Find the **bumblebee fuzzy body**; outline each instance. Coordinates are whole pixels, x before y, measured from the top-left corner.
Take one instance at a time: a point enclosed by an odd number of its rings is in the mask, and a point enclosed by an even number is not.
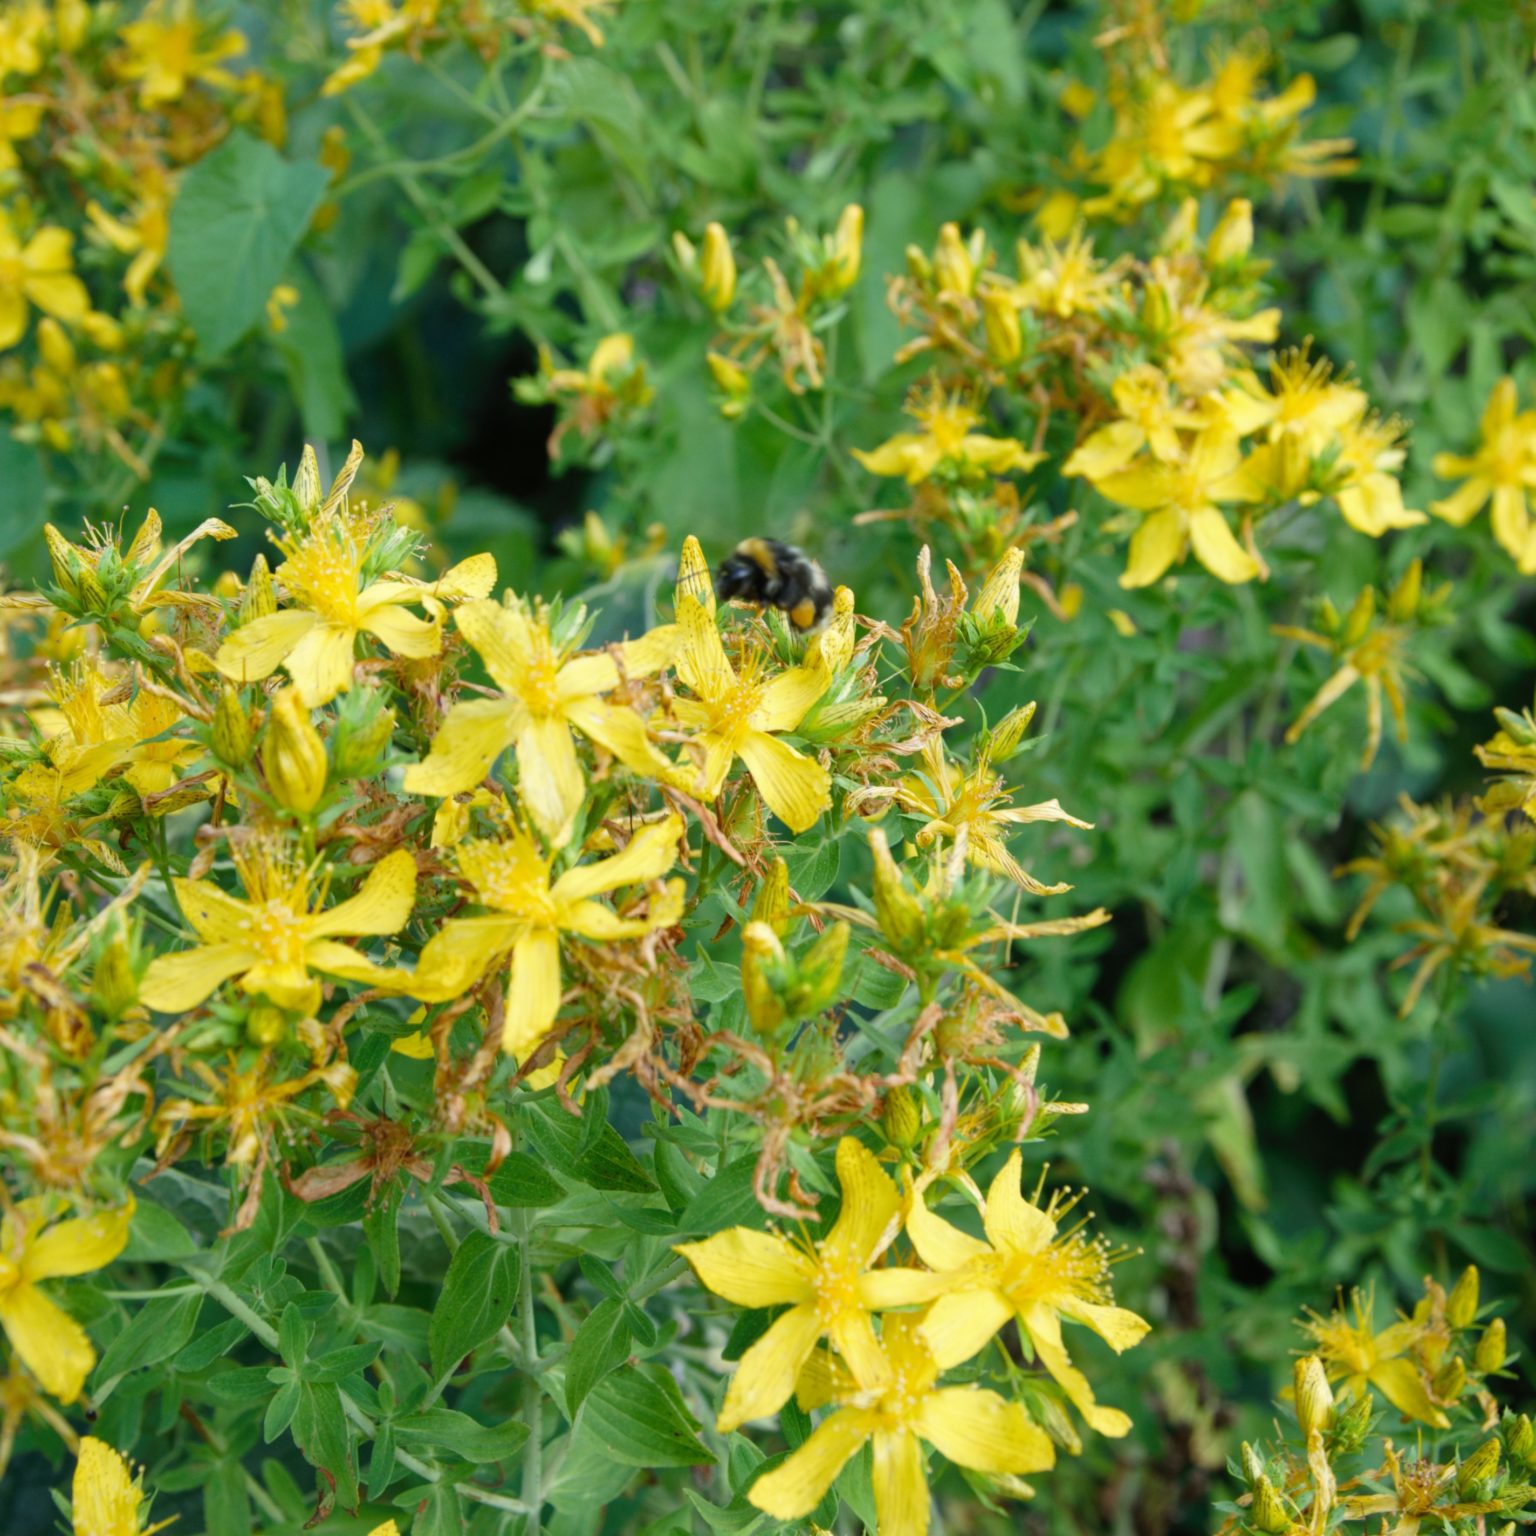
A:
[[[793,628],[804,635],[818,630],[832,611],[833,591],[820,565],[799,549],[769,537],[746,538],[719,563],[715,575],[716,594],[721,601],[738,600],[761,607],[773,607],[783,611]]]

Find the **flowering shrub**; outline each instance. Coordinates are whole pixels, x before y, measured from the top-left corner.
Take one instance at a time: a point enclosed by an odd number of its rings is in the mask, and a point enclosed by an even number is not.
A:
[[[323,1531],[409,1536],[1012,1528],[1329,1532],[1359,1521],[1480,1533],[1531,1518],[1536,1438],[1522,1413],[1536,749],[1528,611],[1536,416],[1517,336],[1527,257],[1528,19],[1468,3],[1346,32],[1317,4],[894,7],[863,0],[668,10],[645,0],[388,0],[285,8],[25,2],[0,17],[0,1523],[8,1532]]]

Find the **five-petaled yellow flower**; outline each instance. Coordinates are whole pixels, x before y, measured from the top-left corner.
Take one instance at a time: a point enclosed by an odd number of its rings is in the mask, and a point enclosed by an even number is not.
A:
[[[1126,467],[1146,447],[1157,462],[1175,463],[1185,455],[1180,430],[1200,427],[1203,418],[1196,412],[1177,405],[1166,377],[1155,365],[1141,364],[1128,369],[1115,380],[1110,389],[1121,418],[1093,431],[1073,452],[1063,466],[1063,474],[1097,480]]]
[[[1237,585],[1260,575],[1258,560],[1237,540],[1220,508],[1224,503],[1256,501],[1259,494],[1245,468],[1235,433],[1229,428],[1210,426],[1196,437],[1183,462],[1140,461],[1094,481],[1097,490],[1111,501],[1146,514],[1131,539],[1126,569],[1119,581],[1123,588],[1145,587],[1157,581],[1174,565],[1182,561],[1191,545],[1199,562],[1221,581]]]
[[[1120,1352],[1139,1343],[1150,1327],[1139,1315],[1113,1304],[1108,1278],[1109,1257],[1101,1241],[1091,1241],[1078,1229],[1060,1234],[1057,1220],[1076,1201],[1055,1196],[1044,1207],[1023,1197],[1020,1187],[1022,1154],[1016,1150],[988,1189],[984,1215],[986,1241],[967,1235],[928,1209],[918,1192],[911,1199],[906,1228],[920,1257],[930,1268],[947,1274],[951,1285],[923,1317],[921,1333],[943,1369],[972,1358],[1010,1318],[1016,1318],[1039,1360],[1061,1386],[1092,1429],[1111,1437],[1127,1434],[1131,1421],[1122,1411],[1099,1405],[1086,1378],[1072,1364],[1062,1341],[1062,1318],[1085,1324]]]
[[[871,1320],[872,1312],[928,1301],[945,1287],[941,1278],[908,1268],[871,1268],[899,1230],[901,1203],[898,1191],[870,1152],[854,1138],[842,1139],[835,1155],[843,1207],[828,1236],[818,1246],[798,1245],[783,1237],[736,1226],[699,1242],[676,1245],[706,1287],[741,1307],[789,1306],[745,1353],[731,1382],[717,1424],[722,1433],[776,1412],[788,1399],[820,1338],[830,1339],[853,1374],[870,1389],[892,1380]]]
[[[232,28],[210,37],[207,22],[196,13],[191,0],[155,1],[138,20],[125,24],[119,32],[128,54],[118,63],[118,73],[125,79],[139,81],[139,101],[146,108],[180,100],[190,85],[198,83],[228,89],[236,84],[236,77],[223,67],[224,62],[245,52],[248,43],[242,33]]]
[[[501,696],[460,701],[451,708],[434,737],[429,757],[407,769],[403,785],[408,793],[445,797],[475,788],[506,749],[516,748],[519,796],[539,829],[556,842],[564,842],[584,795],[584,778],[572,734],[573,727],[636,772],[666,778],[674,769],[650,741],[644,720],[632,709],[601,698],[627,678],[653,674],[666,664],[678,637],[663,631],[617,646],[618,659],[608,651],[573,655],[556,646],[546,616],[515,602],[509,607],[487,600],[468,602],[455,613],[457,627],[481,657]]]
[[[440,625],[403,611],[403,606],[432,597],[484,597],[496,583],[496,567],[490,555],[476,556],[449,570],[432,588],[404,580],[381,580],[362,586],[360,573],[367,554],[351,526],[339,515],[322,517],[303,539],[279,542],[286,558],[275,573],[297,606],[258,618],[232,633],[217,652],[217,669],[237,684],[264,679],[281,664],[288,671],[306,708],[318,708],[351,687],[356,642],[363,632],[382,642],[391,653],[411,659],[431,658],[441,650]]]
[[[867,1442],[873,1442],[872,1479],[880,1536],[924,1536],[929,1529],[930,1499],[920,1442],[927,1442],[955,1465],[994,1475],[1016,1475],[1050,1468],[1055,1462],[1054,1445],[1021,1406],[977,1385],[937,1387],[941,1366],[928,1349],[916,1318],[895,1315],[882,1320],[881,1369],[875,1381],[860,1380],[822,1352],[808,1366],[796,1398],[803,1409],[836,1404],[801,1447],[754,1483],[747,1494],[751,1504],[780,1520],[796,1521],[813,1511],[843,1466]]]
[[[1536,484],[1536,411],[1519,411],[1516,384],[1508,375],[1500,380],[1490,395],[1480,425],[1481,438],[1477,451],[1468,457],[1442,452],[1433,458],[1433,472],[1442,479],[1464,478],[1464,483],[1449,496],[1430,504],[1433,513],[1458,527],[1466,525],[1491,500],[1493,533],[1500,544],[1517,562],[1523,574],[1536,573],[1536,541],[1533,537],[1529,506],[1529,493]]]
[[[1314,1313],[1303,1326],[1315,1342],[1315,1352],[1322,1358],[1330,1381],[1341,1383],[1341,1391],[1354,1396],[1367,1396],[1367,1387],[1375,1387],[1404,1417],[1440,1428],[1449,1427],[1449,1419],[1430,1397],[1422,1373],[1410,1352],[1424,1330],[1412,1320],[1401,1320],[1378,1332],[1372,1326],[1373,1295],[1356,1290],[1351,1297],[1353,1320],[1341,1302],[1326,1318]]]
[[[416,890],[416,864],[409,850],[397,849],[374,866],[356,894],[328,909],[323,907],[328,881],[312,892],[313,870],[260,843],[234,854],[247,899],[233,897],[209,880],[172,880],[183,914],[201,942],[187,951],[157,957],[150,965],[139,988],[140,1001],[159,1012],[176,1013],[198,1006],[226,979],[238,978],[242,992],[263,995],[280,1006],[309,1013],[319,1006],[322,987],[311,971],[378,984],[392,975],[337,938],[341,936],[387,936],[398,932],[410,918]]]
[[[565,933],[600,943],[641,936],[675,924],[682,914],[683,881],[674,879],[660,896],[652,898],[645,917],[622,917],[593,897],[658,879],[673,867],[684,828],[681,818],[671,813],[661,821],[641,827],[621,852],[600,861],[577,865],[551,879],[551,862],[528,832],[518,829],[502,840],[473,839],[459,843],[453,852],[460,872],[488,911],[485,915],[450,919],[423,949],[414,975],[397,974],[389,984],[423,1001],[442,1001],[461,995],[508,953],[511,963],[502,1047],[522,1060],[539,1045],[557,1019],[562,993],[560,942]]]
[[[967,478],[1029,471],[1043,461],[1045,454],[1028,450],[1017,439],[993,437],[976,431],[982,420],[981,412],[959,394],[948,394],[936,385],[927,396],[914,398],[905,409],[918,421],[922,431],[897,434],[870,452],[853,449],[853,457],[873,474],[902,479],[916,486],[943,468]]]
[[[120,1209],[47,1224],[40,1200],[21,1201],[0,1220],[0,1324],[15,1354],[47,1392],[67,1404],[76,1400],[95,1361],[95,1352],[83,1328],[40,1289],[39,1281],[80,1275],[106,1266],[120,1254],[126,1244],[133,1210],[132,1202]]]
[[[72,236],[63,228],[43,226],[23,245],[5,212],[0,209],[0,352],[15,345],[25,333],[29,304],[67,323],[79,322],[89,310],[89,297],[84,285],[73,271]]]
[[[81,1439],[71,1492],[71,1515],[74,1536],[148,1536],[172,1523],[172,1518],[145,1527],[140,1511],[144,1496],[141,1485],[124,1457],[112,1447],[95,1437],[87,1436]]]
[[[831,676],[824,666],[798,666],[767,678],[763,653],[750,649],[734,667],[725,652],[711,607],[687,592],[678,603],[678,625],[683,641],[675,663],[678,676],[696,697],[672,702],[673,718],[693,732],[691,744],[704,754],[693,787],[705,800],[717,797],[737,757],[744,762],[767,807],[796,833],[806,831],[830,805],[830,776],[821,764],[778,739],[775,733],[793,731],[830,684]]]

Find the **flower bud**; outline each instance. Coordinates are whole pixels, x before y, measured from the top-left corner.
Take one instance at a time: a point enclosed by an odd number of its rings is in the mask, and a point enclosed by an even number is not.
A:
[[[237,769],[242,767],[249,761],[254,743],[248,714],[235,687],[225,683],[215,708],[212,725],[211,742],[215,756],[228,767]]]
[[[1462,1273],[1449,1295],[1446,1305],[1446,1319],[1452,1328],[1461,1329],[1470,1326],[1476,1315],[1479,1304],[1480,1276],[1476,1266],[1468,1266]]]
[[[766,924],[781,939],[788,927],[789,901],[789,875],[786,861],[781,857],[773,860],[769,867],[767,876],[758,887],[750,914],[752,921]]]
[[[132,947],[127,935],[121,926],[116,925],[96,956],[91,985],[91,1001],[105,1017],[114,1021],[121,1018],[138,1000],[138,982],[133,963]]]
[[[315,451],[311,445],[306,444],[291,489],[300,509],[306,516],[310,516],[320,508],[324,497],[324,492]]]
[[[1515,1416],[1506,1412],[1503,1427],[1506,1448],[1512,1460],[1530,1461],[1536,1449],[1536,1428],[1527,1414]]]
[[[68,378],[74,373],[77,360],[75,350],[62,326],[51,317],[45,317],[38,322],[35,333],[35,338],[40,352],[47,366],[58,374]]]
[[[899,1085],[887,1090],[882,1113],[882,1129],[890,1144],[909,1151],[916,1143],[921,1132],[924,1119],[920,1097],[909,1086]]]
[[[1367,586],[1361,591],[1344,622],[1339,642],[1344,646],[1351,647],[1360,643],[1368,631],[1375,612],[1375,590]]]
[[[749,1021],[759,1035],[770,1038],[777,1034],[785,1021],[786,1011],[774,985],[783,969],[785,957],[779,938],[766,923],[750,922],[744,931],[741,976],[744,1002]]]
[[[832,243],[832,261],[825,290],[828,297],[838,297],[851,288],[857,280],[861,269],[864,213],[861,205],[850,203],[843,210],[835,230]]]
[[[308,814],[318,804],[325,790],[328,766],[324,744],[294,689],[288,688],[279,693],[274,701],[263,747],[263,767],[269,790],[279,805],[293,813]]]
[[[258,1003],[249,1010],[246,1019],[246,1032],[248,1040],[255,1045],[267,1048],[280,1044],[287,1034],[288,1019],[283,1009],[268,1003]]]
[[[1388,606],[1390,615],[1399,622],[1411,619],[1417,613],[1422,595],[1423,564],[1421,558],[1414,558],[1390,594]]]
[[[906,887],[902,875],[891,854],[883,831],[877,828],[869,832],[869,842],[874,861],[873,896],[877,919],[883,935],[898,955],[909,954],[921,946],[926,922],[921,904]]]
[[[396,723],[394,714],[382,705],[378,694],[371,691],[356,690],[344,696],[339,711],[333,740],[334,770],[337,779],[342,781],[370,777],[378,771],[380,761],[390,745]]]
[[[1170,254],[1183,254],[1193,249],[1198,227],[1199,203],[1195,197],[1186,197],[1165,229],[1160,241],[1160,249]]]
[[[812,1017],[830,1006],[838,999],[850,933],[848,922],[836,922],[827,927],[806,952],[799,957],[797,968],[797,984],[792,1001],[797,1017]]]
[[[706,229],[701,248],[699,265],[700,291],[707,305],[718,314],[729,308],[735,295],[737,280],[737,269],[728,234],[719,222],[711,222]]]
[[[1008,551],[989,574],[975,601],[972,611],[975,618],[985,629],[1016,626],[1020,603],[1020,577],[1023,561],[1023,550],[1016,547]]]
[[[991,361],[1002,366],[1010,365],[1018,361],[1023,352],[1023,335],[1018,310],[1010,295],[998,288],[989,288],[982,293],[981,302],[986,350]]]
[[[728,420],[738,420],[747,412],[751,391],[751,375],[735,360],[723,354],[711,351],[706,354],[706,362],[717,386],[725,397],[720,404],[721,415]]]
[[[1240,1446],[1240,1459],[1244,1478],[1251,1490],[1260,1478],[1264,1476],[1264,1462],[1252,1445],[1245,1440]]]
[[[1294,1366],[1294,1393],[1298,1421],[1305,1435],[1331,1427],[1334,1414],[1334,1400],[1321,1359],[1314,1354],[1297,1359]]]
[[[1479,1372],[1490,1374],[1503,1368],[1507,1355],[1507,1341],[1506,1326],[1503,1318],[1495,1318],[1490,1322],[1477,1343],[1474,1356],[1474,1365]]]
[[[251,574],[241,598],[239,613],[239,622],[242,627],[259,618],[265,617],[277,611],[277,601],[267,561],[259,552],[253,563]]]
[[[987,735],[985,746],[987,761],[996,764],[1006,762],[1017,753],[1027,730],[1036,712],[1037,706],[1035,700],[1009,711]]]
[[[81,552],[73,545],[50,523],[45,523],[43,531],[49,554],[56,583],[71,599],[77,599],[79,595],[77,576]]]
[[[1333,1431],[1329,1438],[1330,1447],[1339,1455],[1349,1455],[1358,1452],[1364,1444],[1372,1420],[1372,1407],[1368,1393],[1347,1398],[1336,1410]]]
[[[1247,256],[1251,249],[1254,235],[1252,202],[1245,198],[1236,198],[1230,202],[1207,242],[1206,253],[1208,264],[1218,266],[1237,261]]]
[[[698,265],[698,252],[696,247],[683,231],[675,231],[670,239],[675,258],[685,275],[697,281]]]
[[[1250,1511],[1250,1523],[1267,1536],[1278,1536],[1289,1529],[1292,1522],[1280,1496],[1267,1476],[1262,1474],[1255,1480]]]
[[[934,276],[934,268],[927,255],[922,249],[914,244],[908,244],[904,254],[909,276],[916,282],[925,287],[931,282]]]
[[[95,567],[83,562],[77,574],[77,599],[83,611],[96,615],[105,615],[110,611],[112,604],[106,589]]]
[[[1457,1356],[1448,1362],[1435,1373],[1431,1383],[1435,1397],[1442,1402],[1450,1402],[1458,1398],[1465,1389],[1467,1378],[1466,1368],[1462,1360]]]
[[[1497,1475],[1500,1458],[1500,1444],[1496,1438],[1490,1438],[1461,1463],[1456,1472],[1456,1483],[1459,1491],[1466,1492],[1492,1480]]]
[[[942,225],[933,260],[933,271],[941,291],[964,297],[970,295],[974,286],[976,273],[975,265],[956,224],[951,222]]]

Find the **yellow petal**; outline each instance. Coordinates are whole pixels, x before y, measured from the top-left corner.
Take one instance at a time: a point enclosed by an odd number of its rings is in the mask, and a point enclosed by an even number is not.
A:
[[[433,594],[447,601],[456,601],[487,598],[496,586],[498,573],[495,558],[487,552],[471,556],[448,569],[431,588]]]
[[[698,539],[691,534],[684,538],[674,592],[674,606],[680,608],[685,596],[694,598],[713,617],[716,611],[716,596],[712,574]]]
[[[1431,503],[1430,510],[1437,516],[1455,526],[1464,526],[1475,517],[1492,492],[1490,483],[1480,477],[1469,480],[1449,496]]]
[[[814,1265],[808,1257],[782,1237],[736,1226],[698,1242],[677,1244],[673,1250],[686,1259],[704,1286],[737,1306],[755,1308],[804,1303],[813,1298]]]
[[[409,918],[414,901],[416,885],[416,864],[412,854],[404,848],[395,850],[373,867],[359,890],[350,898],[304,921],[307,938],[361,935],[389,935],[398,932]]]
[[[793,1393],[799,1374],[823,1330],[815,1303],[797,1304],[774,1321],[765,1334],[744,1353],[728,1388],[716,1427],[724,1434],[744,1423],[776,1413]]]
[[[556,677],[556,695],[563,703],[616,688],[620,681],[619,668],[611,655],[600,652],[573,657],[561,666]]]
[[[1220,580],[1229,584],[1242,584],[1260,575],[1260,568],[1252,556],[1242,547],[1222,514],[1213,507],[1203,507],[1193,513],[1190,520],[1190,537],[1195,555],[1203,566]]]
[[[694,693],[707,700],[716,699],[734,685],[735,676],[724,650],[713,615],[692,596],[684,596],[678,604],[678,620],[685,640],[676,658],[677,672],[684,682]]]
[[[795,833],[806,832],[831,805],[831,778],[820,763],[798,752],[776,737],[755,729],[750,729],[742,734],[736,750],[751,773],[754,783],[769,809]]]
[[[950,1461],[973,1470],[994,1474],[1020,1474],[1045,1470],[1055,1465],[1055,1449],[1046,1432],[1030,1421],[1022,1406],[1006,1401],[993,1391],[970,1387],[954,1387],[932,1392],[924,1399],[917,1413],[916,1432]]]
[[[222,943],[196,947],[180,953],[155,957],[147,970],[139,986],[139,1001],[157,1012],[178,1013],[191,1009],[203,1001],[225,980],[250,969],[259,958],[255,951],[241,944]]]
[[[1380,1362],[1369,1371],[1368,1379],[1398,1411],[1407,1418],[1442,1428],[1448,1427],[1449,1422],[1446,1416],[1429,1398],[1418,1369],[1408,1358],[1398,1358]]]
[[[1118,1353],[1139,1343],[1150,1332],[1150,1324],[1129,1309],[1068,1298],[1061,1303],[1062,1314],[1090,1327]]]
[[[479,654],[493,680],[506,692],[515,694],[533,659],[533,639],[529,623],[524,613],[489,600],[473,600],[455,609],[455,625]]]
[[[873,1311],[880,1311],[929,1303],[950,1288],[951,1282],[947,1276],[906,1267],[892,1267],[873,1270],[860,1277],[856,1289],[861,1306]]]
[[[248,940],[253,912],[249,905],[226,893],[212,882],[173,878],[172,885],[183,916],[204,944],[244,943]]]
[[[1095,485],[1102,495],[1120,505],[1149,513],[1168,508],[1174,489],[1173,471],[1165,465],[1144,461],[1142,463],[1103,477]]]
[[[534,1051],[548,1033],[558,1014],[562,993],[558,934],[546,929],[537,929],[524,934],[513,946],[512,966],[502,1044],[504,1051],[523,1059]]]
[[[286,658],[285,666],[306,709],[319,708],[350,688],[353,674],[356,631],[348,627],[329,624],[318,624],[307,632]]]
[[[841,1262],[851,1258],[865,1266],[896,1232],[902,1203],[895,1186],[870,1151],[854,1137],[841,1138],[836,1151],[836,1170],[842,1193],[842,1206],[838,1217],[823,1246],[825,1250],[838,1256]]]
[[[520,796],[538,828],[556,843],[563,843],[585,794],[585,781],[569,726],[560,717],[530,718],[516,740]]]
[[[1183,526],[1178,513],[1170,508],[1152,514],[1145,518],[1132,537],[1127,555],[1127,568],[1118,581],[1121,586],[1128,589],[1147,586],[1159,580],[1174,563],[1181,558],[1184,548]]]
[[[920,1333],[929,1351],[941,1369],[948,1369],[971,1358],[985,1346],[1014,1314],[1014,1308],[999,1291],[989,1288],[954,1290],[936,1300],[920,1323]]]
[[[442,648],[441,629],[437,623],[423,619],[395,604],[382,604],[363,614],[359,621],[360,627],[382,642],[392,654],[410,659],[424,659],[438,655]],[[360,601],[366,603],[368,594],[365,590]]]
[[[1087,1378],[1072,1365],[1062,1342],[1059,1319],[1047,1305],[1034,1305],[1021,1314],[1021,1325],[1028,1333],[1040,1362],[1061,1386],[1091,1428],[1106,1436],[1118,1438],[1127,1434],[1132,1426],[1129,1418],[1119,1410],[1098,1405]]]
[[[0,1297],[0,1321],[15,1354],[49,1394],[66,1404],[75,1402],[95,1361],[95,1351],[81,1326],[33,1285],[23,1282],[11,1285]]]
[[[370,1532],[368,1536],[401,1536],[395,1520],[390,1519]]]
[[[660,752],[651,740],[644,721],[636,711],[626,706],[609,704],[596,699],[582,699],[566,706],[566,719],[637,774],[665,777],[672,772],[672,765]]]
[[[984,1220],[987,1237],[996,1250],[1030,1254],[1044,1253],[1056,1236],[1056,1222],[1037,1206],[1024,1199],[1020,1188],[1022,1165],[1021,1152],[1016,1148],[1002,1169],[992,1182],[988,1191]]]
[[[651,675],[672,663],[685,640],[680,625],[672,624],[657,627],[635,640],[623,642],[620,647],[625,674],[632,679]],[[710,604],[714,603],[712,586],[709,590]]]
[[[930,1503],[921,1450],[915,1434],[905,1428],[887,1429],[876,1429],[873,1439],[872,1481],[880,1536],[928,1536]]]
[[[237,683],[257,681],[268,677],[320,621],[316,615],[306,610],[289,610],[270,614],[252,621],[230,635],[220,647],[215,658],[215,665],[222,674]]]
[[[90,1435],[81,1439],[71,1491],[71,1515],[75,1536],[136,1536],[140,1529],[139,1508],[143,1497],[125,1459],[112,1447]]]
[[[121,1253],[128,1239],[134,1207],[131,1202],[122,1208],[59,1222],[44,1231],[23,1249],[21,1272],[24,1281],[75,1276],[105,1267]]]
[[[412,977],[402,973],[396,983],[402,992],[426,1002],[447,1001],[460,996],[483,977],[496,959],[510,953],[524,925],[515,919],[500,915],[451,919],[425,944]]]
[[[1517,559],[1522,556],[1530,535],[1530,520],[1524,487],[1516,485],[1500,485],[1495,487],[1492,498],[1491,527],[1496,539],[1506,551]]]
[[[647,913],[643,917],[623,918],[609,908],[592,899],[563,904],[559,909],[559,926],[563,931],[572,932],[598,943],[642,936],[658,929],[675,925],[681,918],[685,903],[685,882],[680,878],[670,882],[662,896],[651,900]]]
[[[782,1521],[801,1519],[815,1508],[843,1467],[873,1433],[877,1418],[869,1410],[844,1408],[835,1412],[817,1427],[808,1440],[771,1471],[758,1478],[748,1492],[749,1503]]]
[[[682,817],[672,813],[657,822],[644,824],[630,840],[624,850],[606,859],[577,866],[558,877],[550,891],[555,902],[570,902],[612,891],[626,885],[640,884],[660,877],[673,867],[684,828]]]
[[[872,1320],[868,1312],[852,1309],[838,1313],[828,1329],[828,1336],[857,1386],[866,1391],[879,1389],[890,1380],[890,1370],[886,1355],[875,1333]]]
[[[322,991],[320,983],[311,976],[306,965],[301,962],[261,962],[247,970],[237,983],[241,990],[251,995],[264,996],[281,1007],[305,1014],[313,1014],[320,1006]]]
[[[1123,469],[1146,442],[1146,433],[1136,422],[1123,420],[1111,423],[1095,431],[1074,450],[1061,468],[1064,475],[1085,477],[1096,482]]]
[[[910,1195],[906,1223],[907,1232],[922,1262],[932,1270],[940,1272],[961,1270],[977,1261],[990,1257],[992,1252],[987,1243],[963,1232],[927,1207],[921,1193],[915,1191]]]
[[[831,681],[831,673],[824,668],[805,666],[786,670],[767,685],[752,716],[752,725],[765,732],[794,731],[809,710],[826,691]]]
[[[332,976],[394,991],[403,990],[399,983],[410,974],[381,965],[349,946],[333,940],[314,940],[305,947],[305,961],[308,968]]]
[[[513,743],[528,714],[517,701],[506,699],[473,699],[454,704],[438,730],[427,759],[406,768],[402,785],[407,793],[444,797],[472,789],[486,777],[499,756]]]

